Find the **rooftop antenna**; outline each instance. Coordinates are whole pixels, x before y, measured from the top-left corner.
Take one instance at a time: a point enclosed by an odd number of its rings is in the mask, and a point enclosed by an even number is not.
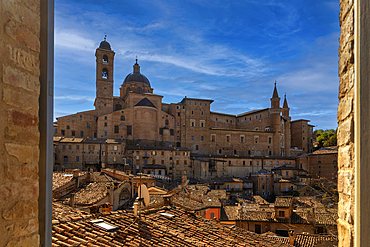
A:
[[[274,83],[276,87],[277,80],[275,78],[275,83]]]

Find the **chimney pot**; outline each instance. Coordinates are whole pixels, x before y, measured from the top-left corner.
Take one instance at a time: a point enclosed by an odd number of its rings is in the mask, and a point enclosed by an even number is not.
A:
[[[70,206],[73,208],[75,208],[75,193],[71,193],[70,196]]]
[[[137,217],[138,209],[138,202],[135,202],[134,205],[134,216]]]
[[[294,245],[294,237],[295,233],[294,235],[294,230],[289,230],[289,243],[290,245]]]

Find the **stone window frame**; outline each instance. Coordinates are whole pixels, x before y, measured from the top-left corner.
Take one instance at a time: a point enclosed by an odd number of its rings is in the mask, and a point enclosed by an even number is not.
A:
[[[210,141],[212,142],[216,142],[216,134],[211,134],[210,137]]]
[[[231,135],[230,134],[226,134],[226,142],[231,142]]]
[[[369,83],[360,83],[369,81],[369,73],[362,71],[368,68],[369,62],[366,41],[370,35],[370,30],[364,23],[370,19],[369,13],[360,13],[360,7],[367,6],[368,10],[370,3],[366,0],[354,0],[355,17],[354,27],[355,33],[355,53],[354,57],[356,70],[355,77],[354,123],[352,126],[354,136],[350,136],[355,145],[355,165],[356,169],[355,178],[356,183],[355,190],[355,194],[360,196],[355,196],[355,218],[354,245],[358,245],[362,244],[365,246],[369,242],[370,220],[360,220],[360,215],[370,215],[370,209],[367,203],[363,202],[366,198],[370,191],[370,180],[367,179],[370,172],[370,164],[369,153],[364,150],[370,145],[370,140],[367,135],[360,135],[362,129],[368,129],[367,123],[369,122],[370,118],[365,111],[369,110],[370,102],[368,98],[368,94],[370,87]],[[54,2],[51,0],[40,0],[40,23],[41,27],[40,40],[41,47],[40,56],[40,122],[39,120],[40,132],[39,181],[40,190],[39,203],[39,222],[40,246],[51,246],[51,238],[52,184],[52,167],[47,165],[52,163],[52,154],[53,92],[53,83],[54,29]],[[360,53],[359,46],[363,46],[364,52]]]
[[[190,126],[192,127],[196,127],[196,120],[194,119],[190,119]]]
[[[245,142],[245,135],[240,135],[240,142],[243,143]]]
[[[205,127],[205,120],[200,120],[200,127]]]

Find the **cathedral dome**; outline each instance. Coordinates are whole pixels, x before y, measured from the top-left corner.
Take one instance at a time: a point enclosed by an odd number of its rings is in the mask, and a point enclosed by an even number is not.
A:
[[[111,50],[111,46],[110,45],[106,40],[106,38],[103,38],[105,39],[101,42],[99,47],[100,49]]]
[[[137,62],[137,59],[136,62],[134,66],[133,66],[134,68],[133,73],[128,74],[125,79],[123,83],[134,82],[144,83],[148,85],[150,88],[150,83],[146,76],[140,73],[140,67]]]

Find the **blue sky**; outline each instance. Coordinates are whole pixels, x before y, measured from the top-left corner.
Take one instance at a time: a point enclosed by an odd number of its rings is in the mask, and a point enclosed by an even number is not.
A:
[[[115,52],[114,95],[119,96],[119,88],[127,74],[132,72],[132,66],[137,55],[141,68],[141,72],[149,78],[155,94],[164,95],[163,102],[168,103],[180,102],[183,97],[214,99],[210,110],[232,114],[239,114],[251,110],[269,107],[276,78],[279,96],[283,99],[286,92],[292,120],[308,119],[319,129],[337,128],[336,115],[338,100],[338,51],[340,31],[338,15],[339,11],[339,1],[312,0],[243,0],[221,0],[203,1],[199,0],[169,1],[156,0],[116,1],[87,1],[55,0],[55,117],[92,109],[95,96],[95,50],[107,33],[107,40]]]

